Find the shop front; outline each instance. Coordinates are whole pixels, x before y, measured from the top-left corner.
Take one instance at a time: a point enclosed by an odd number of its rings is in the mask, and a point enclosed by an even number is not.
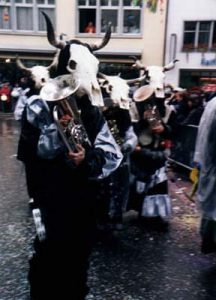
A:
[[[189,88],[201,87],[205,90],[206,89],[213,91],[216,91],[216,68],[214,69],[181,69],[180,72],[180,80],[179,85],[184,88],[191,89]]]

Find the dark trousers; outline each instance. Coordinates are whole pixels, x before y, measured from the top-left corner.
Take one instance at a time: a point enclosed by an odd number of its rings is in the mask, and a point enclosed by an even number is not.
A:
[[[84,300],[88,292],[87,281],[87,272],[89,265],[88,259],[91,251],[90,245],[82,245],[76,241],[73,245],[65,244],[58,244],[46,242],[39,242],[37,238],[35,240],[35,252],[29,263],[30,265],[28,278],[30,286],[30,294],[32,300],[53,300],[57,299]]]
[[[123,162],[117,170],[113,172],[110,176],[104,179],[98,189],[99,190],[98,194],[97,205],[97,218],[99,225],[110,225],[111,227],[118,223],[122,223],[122,217],[123,213],[126,209],[128,200],[129,192],[129,166],[127,162]]]
[[[94,206],[94,199],[90,192],[87,194],[86,189],[88,188],[86,182],[80,180],[73,177],[71,172],[64,168],[62,173],[59,167],[56,172],[54,167],[48,169],[32,165],[31,168],[26,168],[29,193],[34,199],[34,203],[35,207],[40,208],[42,218],[46,231],[46,240],[40,241],[36,238],[34,244],[34,254],[29,263],[30,267],[28,276],[30,287],[31,300],[59,300],[63,299],[78,300],[84,300],[88,292],[87,281],[87,273],[89,265],[88,261],[92,248],[94,240],[95,225]]]

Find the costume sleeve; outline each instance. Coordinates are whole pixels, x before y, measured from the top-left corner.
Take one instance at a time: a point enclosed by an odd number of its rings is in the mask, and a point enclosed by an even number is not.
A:
[[[215,108],[216,102],[216,97],[209,102],[208,103],[203,113],[199,124],[197,136],[196,141],[194,157],[194,162],[198,163],[201,165],[209,159],[207,154],[211,151],[215,151],[215,145],[213,145],[213,141],[216,139],[212,139],[212,130],[213,132],[213,136],[215,132],[215,128],[214,125],[216,121],[216,112]]]
[[[84,161],[81,166],[87,172],[90,179],[99,180],[104,178],[108,176],[117,169],[121,162],[123,157],[119,147],[115,141],[110,131],[106,122],[104,122],[103,126],[97,135],[93,145],[91,149],[86,152],[86,157]]]
[[[65,148],[61,140],[60,140],[56,124],[52,123],[49,125],[44,125],[41,129],[41,133],[39,137],[37,149],[37,154],[42,158],[46,159],[50,159],[54,158],[65,150]]]
[[[37,96],[33,96],[28,99],[27,104],[27,119],[32,125],[40,130],[40,134],[37,147],[37,153],[39,157],[46,159],[51,159],[55,157],[65,150],[65,148],[58,133],[58,130],[56,124],[52,122],[52,120],[48,106]]]
[[[128,153],[133,151],[138,143],[138,139],[136,134],[135,133],[132,126],[130,126],[126,132],[125,135],[124,139],[124,143],[122,145],[121,149],[123,153]]]
[[[143,148],[138,152],[138,156],[139,155],[148,159],[151,159],[155,161],[166,161],[166,152],[161,150],[159,151],[157,151],[145,148]]]
[[[113,137],[111,133],[107,123],[102,113],[98,107],[92,105],[86,96],[78,100],[81,110],[81,117],[83,125],[87,132],[91,145],[86,151],[86,157],[81,167],[86,171],[87,176],[91,179],[95,180],[99,180],[104,178],[108,176],[117,169],[121,162],[123,157],[120,148]]]
[[[17,103],[15,107],[14,114],[14,116],[15,120],[20,121],[21,121],[22,116],[27,100],[27,96],[23,95],[22,95],[18,98]]]

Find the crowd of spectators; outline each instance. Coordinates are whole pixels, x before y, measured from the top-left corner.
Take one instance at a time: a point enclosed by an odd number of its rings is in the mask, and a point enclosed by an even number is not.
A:
[[[206,105],[206,103],[215,95],[212,93],[204,93],[201,88],[184,89],[179,87],[175,88],[174,88],[167,99],[167,103],[172,107],[175,112],[176,117],[176,121],[178,125],[198,125],[202,114]]]
[[[0,112],[6,113],[10,113],[14,112],[18,99],[27,86],[26,78],[24,77],[22,77],[19,81],[14,84],[9,83],[11,82],[6,81],[0,82]]]
[[[203,92],[201,88],[184,89],[179,87],[173,88],[168,87],[167,94],[167,103],[176,113],[176,122],[181,125],[188,125],[186,124],[194,125],[198,125],[206,104],[209,101],[216,95],[216,91],[207,92]],[[14,112],[15,107],[18,99],[24,89],[26,88],[25,77],[23,77],[17,82],[13,85],[6,81],[0,83],[0,112]]]

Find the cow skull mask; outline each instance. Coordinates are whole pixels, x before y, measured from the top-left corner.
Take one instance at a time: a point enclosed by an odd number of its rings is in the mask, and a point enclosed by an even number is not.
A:
[[[40,89],[43,86],[49,81],[50,77],[49,70],[50,72],[51,68],[56,68],[57,64],[56,56],[55,56],[51,64],[48,67],[37,65],[30,68],[26,67],[17,56],[16,61],[16,63],[19,69],[25,72],[34,82],[34,86],[36,89]]]
[[[158,66],[149,66],[145,67],[136,57],[132,57],[134,61],[133,67],[137,68],[143,71],[146,76],[146,80],[150,86],[154,88],[156,98],[164,98],[165,96],[164,86],[166,85],[164,83],[165,79],[165,72],[170,70],[174,68],[175,67],[175,63],[179,60],[176,59],[171,62],[167,65],[162,67]]]
[[[106,33],[102,41],[99,45],[94,44],[90,45],[83,43],[77,40],[72,40],[65,42],[57,39],[55,35],[53,26],[48,16],[43,12],[46,21],[47,29],[47,36],[49,43],[57,48],[61,49],[58,60],[57,75],[61,75],[65,74],[70,73],[74,80],[79,82],[79,88],[76,93],[77,96],[80,97],[87,94],[92,104],[96,106],[104,106],[103,100],[99,84],[97,80],[97,75],[99,62],[97,58],[94,56],[93,52],[102,48],[109,42],[111,35],[111,26],[109,25]]]
[[[103,78],[98,79],[102,88],[106,90],[107,94],[109,94],[113,104],[119,106],[120,108],[129,110],[131,98],[129,96],[129,91],[130,89],[129,84],[134,84],[140,82],[145,77],[136,78],[138,79],[126,80],[124,79],[119,76],[110,76],[100,73],[99,72],[99,76]]]

